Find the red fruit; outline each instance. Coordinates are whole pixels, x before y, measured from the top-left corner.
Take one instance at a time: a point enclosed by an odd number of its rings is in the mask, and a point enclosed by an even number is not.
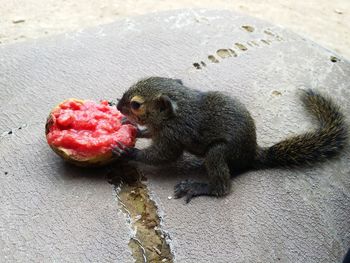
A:
[[[95,165],[102,165],[112,161],[112,148],[119,142],[127,147],[133,147],[135,144],[137,131],[136,127],[130,124],[121,125],[121,120],[123,116],[115,107],[109,106],[107,101],[102,101],[98,103],[88,100],[68,99],[60,104],[51,111],[46,123],[46,138],[49,145],[56,153],[65,159],[76,164],[84,166]]]

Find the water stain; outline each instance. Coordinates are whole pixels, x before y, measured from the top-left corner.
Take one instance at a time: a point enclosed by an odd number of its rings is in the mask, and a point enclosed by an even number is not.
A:
[[[126,216],[134,235],[130,240],[129,245],[136,263],[157,262],[173,262],[173,255],[167,242],[170,238],[160,228],[161,218],[159,217],[157,207],[154,202],[150,197],[147,187],[144,183],[146,179],[136,167],[123,163],[118,164],[114,164],[109,176],[109,181],[115,185],[117,196],[121,209]]]

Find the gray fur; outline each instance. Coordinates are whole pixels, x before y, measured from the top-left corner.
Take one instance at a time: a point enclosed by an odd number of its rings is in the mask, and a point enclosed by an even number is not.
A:
[[[327,136],[327,130],[323,129],[283,141],[278,146],[264,149],[258,146],[256,140],[256,131],[254,121],[245,106],[235,99],[216,91],[203,92],[187,88],[179,80],[157,77],[151,77],[139,81],[128,90],[118,104],[118,109],[129,118],[146,126],[149,135],[152,139],[152,145],[146,149],[133,151],[132,159],[141,162],[154,165],[158,165],[177,160],[185,151],[204,159],[204,163],[209,177],[209,184],[190,181],[189,180],[181,182],[175,187],[175,197],[186,196],[186,200],[190,201],[192,197],[202,195],[223,196],[229,193],[231,184],[230,174],[251,168],[284,166],[302,164],[302,160],[313,161],[323,160],[326,152],[330,156],[337,154],[345,144],[347,137],[347,128],[337,107],[329,100],[314,92],[305,92],[303,100],[308,102],[308,108],[317,115],[322,115],[322,120],[330,116],[334,116],[338,118],[328,120],[333,127],[331,135]],[[145,110],[144,114],[136,115],[131,112],[129,108],[130,99],[134,96],[143,97]],[[325,143],[330,136],[335,143],[330,150]],[[312,156],[303,156],[304,152],[312,153]],[[306,145],[308,151],[304,151],[302,145]],[[292,160],[298,160],[298,163],[291,163]],[[321,143],[323,148],[319,150]],[[284,156],[286,152],[290,156]],[[339,146],[334,148],[335,144]]]

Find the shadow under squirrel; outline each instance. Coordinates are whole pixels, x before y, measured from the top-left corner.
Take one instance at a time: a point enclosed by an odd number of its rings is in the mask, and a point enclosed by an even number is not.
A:
[[[318,121],[319,127],[313,131],[288,138],[270,147],[261,147],[257,145],[255,124],[250,114],[244,105],[237,100],[216,91],[203,92],[185,87],[181,80],[157,77],[150,77],[139,81],[127,90],[117,104],[117,108],[132,122],[145,126],[147,129],[138,131],[138,137],[152,138],[152,145],[145,149],[125,148],[122,144],[114,148],[113,152],[117,157],[121,156],[126,159],[153,165],[168,163],[177,160],[185,151],[202,158],[209,177],[209,183],[199,182],[188,180],[182,181],[175,186],[175,198],[186,197],[186,203],[194,197],[204,195],[221,197],[229,193],[231,186],[231,174],[243,170],[282,167],[299,167],[313,164],[335,156],[345,147],[348,137],[348,127],[338,106],[330,99],[313,90],[306,90],[302,92],[301,99],[305,107]]]

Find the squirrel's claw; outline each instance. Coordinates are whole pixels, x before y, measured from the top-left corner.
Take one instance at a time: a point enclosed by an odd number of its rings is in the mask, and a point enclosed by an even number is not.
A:
[[[139,150],[140,149],[134,148],[129,148],[127,147],[123,144],[119,142],[115,142],[118,144],[116,146],[112,148],[112,154],[116,157],[124,159],[131,160],[135,159],[136,155]]]
[[[205,183],[201,183],[193,181],[194,180],[186,180],[182,181],[176,185],[174,189],[174,198],[176,199],[181,198],[185,196],[186,203],[189,203],[192,199],[192,198],[203,195],[211,195],[209,189],[209,185]]]
[[[117,106],[117,105],[120,100],[119,98],[115,99],[118,101],[116,102],[112,101],[108,101],[108,105],[111,106]]]
[[[115,106],[118,104],[112,101],[108,101],[108,105],[111,106]]]
[[[121,124],[123,125],[128,124],[134,124],[125,116],[123,116],[121,120]]]

